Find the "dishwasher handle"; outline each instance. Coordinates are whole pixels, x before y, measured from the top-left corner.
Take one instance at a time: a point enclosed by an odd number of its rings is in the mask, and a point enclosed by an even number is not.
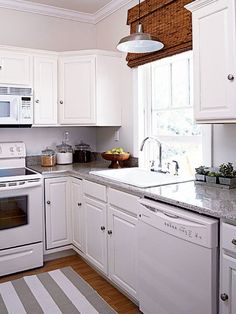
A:
[[[142,220],[147,223],[152,224],[152,223],[155,224],[159,221],[163,221],[164,220],[168,222],[173,223],[177,226],[191,227],[200,228],[204,227],[204,225],[198,222],[195,222],[190,219],[187,219],[174,214],[159,210],[155,209],[155,211],[151,210],[150,210],[149,206],[147,209],[148,209],[151,211],[145,211],[145,213],[142,212],[139,216],[140,220]]]
[[[179,219],[180,217],[177,215],[169,213],[163,211],[163,214],[171,218],[175,219]]]

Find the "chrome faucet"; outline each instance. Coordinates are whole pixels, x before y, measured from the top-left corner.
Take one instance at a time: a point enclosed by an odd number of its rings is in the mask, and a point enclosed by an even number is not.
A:
[[[149,136],[145,138],[144,139],[141,144],[140,149],[140,151],[143,151],[144,146],[147,140],[151,140],[156,142],[159,146],[159,153],[158,160],[159,158],[158,170],[156,171],[161,172],[162,172],[162,145],[160,141],[157,138]],[[153,162],[152,164],[152,168],[154,166]],[[150,169],[153,171],[154,171],[154,168]]]

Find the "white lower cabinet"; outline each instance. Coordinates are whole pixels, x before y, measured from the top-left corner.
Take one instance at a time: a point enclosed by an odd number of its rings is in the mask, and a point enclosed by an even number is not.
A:
[[[85,228],[85,255],[90,262],[100,270],[107,274],[109,279],[131,296],[137,299],[136,284],[137,240],[136,231],[138,203],[138,197],[113,189],[104,186],[96,183],[84,180],[84,192]]]
[[[45,179],[45,207],[46,240],[46,249],[50,249],[59,247],[71,244],[71,216],[69,208],[70,206],[70,179],[66,177],[61,177],[57,178],[51,178]]]
[[[111,280],[113,281],[131,295],[132,297],[137,298],[136,285],[136,273],[137,249],[136,247],[137,243],[136,230],[137,218],[136,218],[113,207],[109,205],[108,211],[109,215],[108,222],[108,232],[111,234],[108,234],[109,260],[109,275]]]
[[[85,234],[85,252],[86,258],[100,270],[107,275],[107,246],[106,225],[107,205],[99,201],[86,196],[84,198],[84,210],[85,218],[84,222]]]
[[[72,178],[71,181],[71,198],[72,220],[72,242],[75,247],[81,251],[83,251],[84,247],[84,234],[83,230],[84,226],[84,217],[82,199],[82,180],[74,178]]]
[[[220,271],[221,275],[220,294],[220,314],[236,314],[236,226],[225,223],[222,223],[221,234],[221,267]]]
[[[76,250],[78,252],[119,287],[135,299],[138,299],[137,294],[137,269],[136,265],[137,259],[137,227],[138,197],[92,182],[75,178],[62,177],[45,179],[45,186],[46,250],[55,249],[72,244]]]
[[[223,255],[221,268],[222,272],[221,294],[220,293],[221,310],[221,314],[235,314],[236,312],[236,257],[232,259],[232,257],[227,255]]]

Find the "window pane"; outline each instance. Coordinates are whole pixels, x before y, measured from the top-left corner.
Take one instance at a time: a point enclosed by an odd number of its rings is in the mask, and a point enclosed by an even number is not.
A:
[[[174,110],[156,111],[152,111],[152,132],[151,130],[153,136],[174,136],[178,135],[180,136],[201,135],[201,126],[194,124],[193,116],[193,112],[192,107],[188,109]]]
[[[170,107],[171,101],[171,82],[170,69],[170,65],[165,65],[157,66],[156,67],[154,63],[152,70],[152,107],[155,109],[166,109]]]
[[[163,147],[163,160],[170,163],[170,167],[174,168],[174,163],[171,161],[175,160],[178,162],[179,166],[179,174],[182,175],[194,175],[195,171],[195,168],[199,166],[199,161],[201,161],[202,157],[201,152],[202,154],[202,145],[197,142],[187,143],[180,143],[176,142],[172,141],[174,142],[169,142],[164,144]],[[173,168],[172,171],[173,173]]]
[[[173,62],[172,65],[172,107],[177,108],[186,107],[190,105],[190,97],[189,66],[189,59],[185,59],[183,60],[178,60]]]

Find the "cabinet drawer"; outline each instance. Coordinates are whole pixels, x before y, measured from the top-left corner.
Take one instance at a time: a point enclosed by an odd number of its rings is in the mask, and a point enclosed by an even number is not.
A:
[[[113,189],[109,189],[108,196],[108,200],[110,204],[114,206],[125,210],[133,214],[137,215],[138,210],[138,206],[140,206],[138,200],[139,198],[136,196],[117,190]]]
[[[99,184],[89,181],[84,180],[83,185],[83,189],[85,194],[94,198],[102,201],[105,202],[107,201],[106,188],[106,187],[100,184]]]
[[[222,248],[230,251],[236,253],[236,226],[224,223],[222,223]]]

